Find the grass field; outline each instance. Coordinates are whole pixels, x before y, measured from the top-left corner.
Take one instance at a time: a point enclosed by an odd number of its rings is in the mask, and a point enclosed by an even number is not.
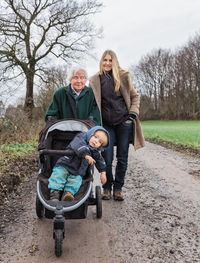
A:
[[[161,141],[166,141],[185,146],[200,149],[200,121],[144,121],[143,123],[142,121],[142,126],[145,138],[145,139],[149,140],[147,139],[153,140],[158,142]]]

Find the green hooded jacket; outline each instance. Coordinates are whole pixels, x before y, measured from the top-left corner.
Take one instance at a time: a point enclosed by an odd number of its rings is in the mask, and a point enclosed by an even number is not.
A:
[[[84,88],[80,94],[77,99],[75,99],[73,93],[72,94],[71,84],[66,87],[62,87],[55,91],[51,105],[47,109],[45,117],[45,121],[47,121],[49,116],[54,119],[68,119],[70,118],[84,120],[93,119],[94,124],[96,125],[100,125],[101,121],[99,109],[98,109],[95,98],[93,92],[91,88],[86,86]]]

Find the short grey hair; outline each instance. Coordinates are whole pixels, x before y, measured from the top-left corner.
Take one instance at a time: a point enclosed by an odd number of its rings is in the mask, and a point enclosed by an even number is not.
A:
[[[84,69],[80,67],[75,67],[74,69],[73,67],[69,74],[69,77],[68,78],[70,82],[72,78],[76,72],[81,71],[84,73],[86,79],[87,81],[88,75],[85,69]]]

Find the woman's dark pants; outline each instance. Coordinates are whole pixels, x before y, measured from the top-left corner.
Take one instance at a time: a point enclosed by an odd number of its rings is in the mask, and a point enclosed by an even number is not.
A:
[[[124,180],[128,164],[128,156],[130,137],[132,135],[134,123],[128,124],[124,123],[118,124],[120,125],[112,126],[104,125],[104,128],[108,131],[110,135],[110,139],[109,146],[102,154],[106,162],[107,166],[106,171],[107,181],[105,185],[103,185],[103,188],[111,191],[113,186],[113,191],[117,190],[121,191],[122,187],[124,184]],[[112,166],[113,161],[114,157],[114,147],[116,141],[116,154],[117,162],[115,172],[115,178],[113,177]]]

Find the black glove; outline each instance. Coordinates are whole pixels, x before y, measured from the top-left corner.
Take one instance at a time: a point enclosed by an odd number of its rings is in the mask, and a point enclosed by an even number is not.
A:
[[[136,115],[134,114],[129,114],[127,120],[134,121],[132,120],[136,119]]]

